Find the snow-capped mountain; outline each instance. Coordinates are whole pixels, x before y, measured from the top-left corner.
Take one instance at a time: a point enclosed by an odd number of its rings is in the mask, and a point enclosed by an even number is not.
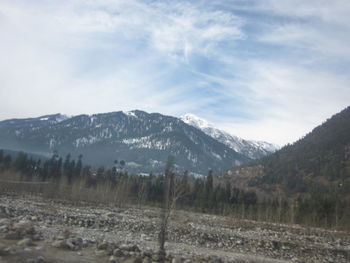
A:
[[[89,115],[82,115],[70,117],[59,114],[43,116],[36,118],[4,120],[0,122],[0,148],[42,154],[50,156],[54,150],[63,157],[69,153],[75,158],[82,153],[84,163],[95,165],[112,166],[115,160],[125,160],[131,169],[144,172],[156,172],[164,169],[163,164],[169,154],[175,155],[175,164],[181,169],[196,173],[206,174],[209,168],[218,172],[246,162],[250,159],[194,127],[185,123],[177,118],[156,113],[151,114],[137,110],[127,112],[117,112]]]
[[[186,114],[180,118],[186,123],[199,129],[208,135],[222,143],[226,145],[237,152],[242,154],[252,159],[257,159],[272,153],[276,151],[279,147],[276,145],[267,142],[261,141],[257,141],[245,140],[234,135],[232,135],[225,131],[216,128],[211,124],[207,121],[193,114]]]

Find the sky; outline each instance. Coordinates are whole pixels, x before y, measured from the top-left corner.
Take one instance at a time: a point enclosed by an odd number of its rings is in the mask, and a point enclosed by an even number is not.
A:
[[[0,0],[0,120],[12,118],[34,117],[48,114],[61,113],[70,115],[87,114],[136,109],[176,116],[192,113],[235,135],[246,139],[263,140],[281,145],[294,142],[336,113],[350,105],[350,0],[218,0],[195,1],[99,0]]]

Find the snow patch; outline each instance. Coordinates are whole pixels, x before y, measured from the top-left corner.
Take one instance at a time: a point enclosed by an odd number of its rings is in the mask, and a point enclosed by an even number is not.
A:
[[[128,116],[137,118],[137,116],[134,111],[123,111],[124,114]]]
[[[126,144],[131,146],[131,148],[138,148],[153,149],[164,150],[170,148],[172,145],[172,143],[170,139],[167,139],[164,141],[153,139],[152,140],[150,136],[143,136],[145,137],[131,138],[122,140],[122,143]]]
[[[222,157],[219,155],[213,152],[212,151],[212,155],[216,158],[220,160],[222,160]]]
[[[73,144],[76,148],[83,147],[87,145],[90,145],[94,143],[99,141],[99,139],[97,137],[93,136],[87,136],[89,137],[84,137],[76,139],[74,143],[73,141]]]
[[[66,120],[72,117],[72,116],[65,115],[63,114],[58,114],[60,115],[56,117],[56,122],[58,123]]]
[[[55,146],[57,144],[55,139],[51,138],[49,142],[49,149],[53,149]]]
[[[131,161],[132,162],[128,162],[125,164],[129,167],[134,167],[136,168],[139,167],[143,166],[135,162]]]

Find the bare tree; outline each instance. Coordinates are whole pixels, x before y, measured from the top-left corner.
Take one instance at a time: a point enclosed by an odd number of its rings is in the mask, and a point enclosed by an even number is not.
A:
[[[159,251],[160,261],[164,263],[166,253],[165,252],[165,242],[167,238],[167,233],[169,222],[170,217],[175,208],[176,203],[178,199],[185,195],[187,190],[185,176],[181,178],[180,176],[176,176],[173,170],[174,157],[169,156],[166,164],[164,178],[164,195],[163,202],[160,215],[160,229],[158,237],[159,245]]]
[[[147,183],[144,181],[143,180],[140,184],[140,186],[138,192],[137,198],[138,200],[138,204],[139,208],[141,208],[145,201],[147,196]]]

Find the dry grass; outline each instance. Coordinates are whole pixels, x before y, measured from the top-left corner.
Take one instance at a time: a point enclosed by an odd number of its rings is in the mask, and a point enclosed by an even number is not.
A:
[[[128,180],[121,181],[115,188],[108,181],[100,182],[94,186],[87,187],[86,182],[83,178],[76,179],[72,183],[68,183],[67,179],[63,177],[58,181],[49,181],[43,182],[34,177],[30,180],[25,180],[18,172],[10,171],[0,172],[0,193],[5,194],[13,194],[17,195],[22,194],[26,194],[41,195],[46,198],[64,200],[75,203],[82,202],[97,204],[112,204],[120,207],[125,206],[130,200],[129,194],[130,184]]]

